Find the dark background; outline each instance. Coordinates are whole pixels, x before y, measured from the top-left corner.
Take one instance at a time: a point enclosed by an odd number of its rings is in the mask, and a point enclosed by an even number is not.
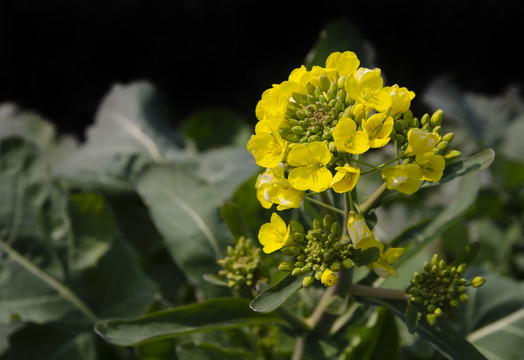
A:
[[[330,21],[342,18],[350,20],[376,49],[376,61],[388,78],[388,84],[398,83],[420,94],[432,79],[446,73],[465,90],[489,94],[501,93],[510,85],[521,82],[523,20],[518,1],[347,1],[285,2],[234,0],[225,1],[83,0],[0,0],[0,102],[9,101],[17,103],[21,108],[36,111],[56,124],[61,132],[73,133],[81,137],[86,126],[92,122],[98,104],[113,83],[144,79],[152,81],[168,99],[175,125],[197,109],[217,106],[239,112],[248,121],[255,122],[254,108],[262,92],[272,84],[285,80],[292,69],[300,66],[324,26]]]

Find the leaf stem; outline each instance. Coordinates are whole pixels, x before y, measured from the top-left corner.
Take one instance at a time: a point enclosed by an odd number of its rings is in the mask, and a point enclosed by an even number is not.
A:
[[[384,192],[386,189],[386,183],[384,183],[363,203],[360,207],[361,212],[364,213],[368,211],[371,207],[378,199]]]
[[[401,290],[380,288],[358,284],[354,284],[350,290],[352,295],[360,297],[368,297],[388,299],[406,299],[406,295],[405,291]]]
[[[323,202],[313,198],[309,197],[305,197],[303,198],[318,205],[326,208],[330,210],[340,214],[345,215],[345,212],[342,210],[327,204]]]
[[[67,300],[85,315],[89,319],[94,322],[98,320],[98,316],[69,288],[58,281],[46,273],[29,261],[23,256],[20,254],[8,244],[0,238],[0,249],[2,250],[16,262],[21,266],[54,289],[63,297]]]

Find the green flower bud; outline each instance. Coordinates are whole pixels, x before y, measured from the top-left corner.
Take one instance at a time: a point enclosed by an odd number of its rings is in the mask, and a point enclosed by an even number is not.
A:
[[[425,123],[427,124],[422,125],[421,129],[424,131],[428,132],[431,131],[431,127],[429,123]]]
[[[440,141],[438,145],[437,146],[438,149],[442,151],[446,149],[449,143],[446,141]]]
[[[451,142],[454,138],[455,134],[452,132],[448,133],[446,133],[443,137],[442,135],[442,140],[444,141]]]
[[[314,276],[316,280],[320,280],[322,276],[323,272],[323,270],[319,270],[315,272]]]
[[[299,267],[297,267],[293,269],[291,273],[293,277],[294,276],[298,276],[302,275],[301,268]]]
[[[463,294],[459,297],[459,301],[462,303],[467,303],[469,299],[469,298],[467,294]]]
[[[396,120],[394,124],[394,129],[398,132],[400,133],[407,128],[407,124],[402,120]]]
[[[442,124],[443,120],[443,111],[440,109],[433,113],[430,119],[430,122],[432,126],[439,126]]]
[[[300,126],[296,125],[298,126],[293,126],[291,129],[294,134],[298,135],[302,135],[304,133],[304,129]]]
[[[331,227],[334,222],[333,218],[328,214],[329,215],[325,215],[323,219],[323,225],[325,229],[331,229]]]
[[[476,277],[472,279],[474,280],[471,281],[471,285],[476,288],[477,288],[483,285],[486,281],[483,277],[479,276]]]
[[[441,317],[443,314],[444,316],[444,314],[441,308],[436,308],[433,312],[436,317]]]
[[[294,241],[297,242],[304,242],[305,235],[302,233],[294,233],[293,236]]]
[[[457,150],[448,150],[444,153],[444,157],[446,160],[450,160],[459,157],[461,154],[461,152]]]
[[[410,125],[412,127],[418,128],[420,125],[420,120],[418,118],[414,117],[411,122]]]
[[[403,135],[399,134],[398,133],[395,137],[395,141],[396,139],[397,143],[402,144],[405,142],[405,137]]]
[[[436,126],[432,129],[432,133],[433,132],[440,135],[442,130],[441,127],[442,126]]]
[[[430,121],[430,117],[428,113],[424,114],[420,120],[420,124],[423,126],[428,125]]]
[[[283,271],[292,271],[294,269],[294,265],[290,262],[285,261],[285,262],[280,263],[278,267],[278,270]]]
[[[330,267],[333,272],[339,272],[341,269],[341,264],[338,262],[333,262]]]
[[[302,284],[304,288],[310,286],[314,281],[314,277],[312,276],[307,276],[303,278],[302,283]]]
[[[286,246],[288,247],[283,247],[281,250],[282,253],[287,256],[295,256],[299,254],[300,253],[300,249],[298,247],[294,246]]]
[[[460,307],[460,302],[455,299],[453,299],[449,301],[449,305],[453,308],[455,308],[455,309]]]
[[[318,219],[314,219],[313,222],[313,229],[321,229],[321,225],[322,226],[319,220]]]
[[[438,265],[440,269],[445,269],[447,266],[447,264],[445,260],[440,260],[439,264]]]
[[[411,110],[409,109],[403,114],[403,118],[404,120],[407,124],[411,124],[411,123],[413,119],[413,114]]]
[[[342,266],[347,269],[351,268],[355,265],[354,264],[353,260],[352,260],[348,258],[346,259],[342,262]]]
[[[338,223],[337,222],[333,222],[333,223],[330,228],[330,232],[333,234],[338,235],[340,232],[340,227]]]
[[[427,309],[428,313],[432,313],[434,312],[436,308],[435,305],[431,304],[429,305],[428,305],[426,309]]]
[[[467,270],[466,269],[467,264],[463,263],[464,264],[460,264],[457,268],[457,274],[460,275],[465,274],[463,273]]]
[[[416,283],[422,283],[424,279],[424,278],[423,274],[416,272],[415,271],[413,278],[414,279]]]
[[[433,314],[427,314],[426,319],[429,325],[434,326],[436,323],[436,316]]]
[[[330,89],[331,83],[328,77],[324,75],[320,75],[319,78],[320,85],[320,89],[325,92],[326,91]]]

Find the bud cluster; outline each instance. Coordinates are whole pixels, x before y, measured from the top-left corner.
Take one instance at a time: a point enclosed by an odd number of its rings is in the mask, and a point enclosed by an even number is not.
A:
[[[441,126],[443,121],[443,111],[439,109],[430,116],[427,112],[419,119],[413,116],[411,110],[406,111],[401,118],[395,120],[394,128],[391,134],[391,138],[394,138],[403,151],[408,146],[407,135],[408,131],[412,128],[419,128],[427,132],[431,132],[441,136],[439,143],[433,148],[433,153],[437,155],[443,155],[445,159],[450,160],[458,157],[461,155],[460,151],[448,148],[449,143],[453,140],[455,134],[451,132],[442,135],[442,130]]]
[[[313,223],[313,228],[309,230],[306,235],[302,226],[296,222],[291,222],[290,225],[293,230],[294,236],[292,244],[281,249],[283,254],[289,256],[295,256],[294,261],[288,261],[282,262],[279,266],[279,270],[288,271],[294,276],[299,276],[314,271],[313,275],[304,278],[303,283],[305,287],[313,283],[314,279],[321,280],[323,274],[327,271],[335,273],[339,271],[343,268],[351,268],[355,263],[350,259],[354,250],[352,244],[348,243],[344,243],[340,241],[341,235],[339,226],[330,215],[326,215],[321,222],[315,219]]]
[[[466,293],[468,286],[478,287],[482,285],[485,281],[481,276],[476,277],[470,282],[466,279],[462,277],[466,269],[467,264],[463,263],[457,266],[449,265],[435,253],[430,263],[425,261],[423,273],[415,272],[407,291],[409,301],[426,310],[426,320],[430,325],[434,325],[438,317],[446,317],[454,315],[454,311],[458,310],[461,303],[466,303],[469,299]]]
[[[336,81],[330,81],[326,75],[319,75],[319,85],[317,86],[312,83],[307,84],[307,94],[293,93],[292,96],[293,101],[290,101],[287,106],[286,117],[289,126],[279,130],[282,137],[288,141],[296,143],[307,143],[315,141],[322,141],[328,145],[333,141],[332,131],[340,118],[344,115],[344,111],[350,111],[349,104],[355,102],[347,95],[344,85],[346,77],[342,76]],[[334,148],[334,142],[331,147]]]
[[[217,263],[224,268],[219,271],[219,275],[227,278],[227,286],[231,288],[237,289],[256,286],[257,282],[264,280],[263,274],[264,264],[260,255],[261,249],[256,247],[249,238],[241,237],[237,241],[235,247],[228,246],[227,250],[228,256],[218,260]]]

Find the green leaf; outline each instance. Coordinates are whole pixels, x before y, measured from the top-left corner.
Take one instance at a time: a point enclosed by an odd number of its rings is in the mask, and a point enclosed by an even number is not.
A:
[[[249,300],[240,298],[215,298],[198,303],[149,314],[135,319],[121,320],[107,320],[96,322],[95,332],[105,340],[113,344],[123,346],[131,346],[147,342],[199,332],[225,329],[256,325],[275,323],[284,323],[279,317],[253,312],[249,307]]]
[[[312,50],[308,53],[304,62],[305,66],[310,70],[313,65],[325,66],[325,62],[328,56],[333,52],[338,51],[338,52],[351,51],[355,52],[361,62],[361,66],[368,67],[373,67],[374,57],[374,51],[369,43],[364,40],[355,26],[349,20],[337,20],[330,23],[322,30]]]
[[[194,141],[198,149],[202,151],[226,145],[237,145],[244,149],[251,135],[251,130],[246,121],[240,117],[240,115],[232,111],[217,109],[207,109],[194,112],[181,126],[181,130],[182,134]]]
[[[243,214],[242,208],[238,204],[232,202],[224,204],[221,208],[221,215],[232,234],[235,240],[242,236],[253,239],[252,235],[247,224]]]
[[[181,141],[175,132],[170,128],[165,103],[161,95],[149,82],[136,82],[126,85],[115,85],[104,99],[97,112],[94,125],[89,128],[86,135],[86,142],[77,150],[64,160],[56,170],[62,176],[72,183],[88,190],[99,190],[101,186],[108,191],[128,191],[132,189],[130,182],[132,178],[145,164],[153,162],[163,162],[176,157]]]
[[[274,285],[268,288],[261,293],[248,305],[255,311],[263,313],[267,313],[273,311],[279,307],[290,297],[302,288],[302,283],[303,277],[310,275],[311,273],[306,274],[302,276],[296,277],[288,273],[287,275]]]
[[[181,360],[251,360],[260,359],[253,354],[246,352],[248,351],[232,348],[225,348],[205,343],[191,343],[189,344],[185,344],[177,347],[177,358]]]
[[[376,247],[370,247],[370,248],[363,250],[354,250],[352,253],[352,259],[355,263],[355,264],[359,266],[368,265],[374,262],[378,259],[380,254],[380,250]]]
[[[224,197],[223,193],[216,191],[215,187],[203,182],[182,170],[167,166],[153,166],[144,171],[139,177],[136,185],[137,190],[149,209],[151,217],[162,236],[173,259],[191,282],[205,287],[209,290],[213,289],[202,278],[202,274],[219,272],[216,260],[225,254],[227,245],[232,243],[229,232],[219,215],[219,207]]]
[[[7,352],[2,355],[2,360],[39,359],[45,359],[68,360],[72,359],[85,360],[93,360],[97,359],[94,334],[89,330],[85,330],[80,331],[46,325],[44,326],[30,324],[10,337],[11,346]]]

